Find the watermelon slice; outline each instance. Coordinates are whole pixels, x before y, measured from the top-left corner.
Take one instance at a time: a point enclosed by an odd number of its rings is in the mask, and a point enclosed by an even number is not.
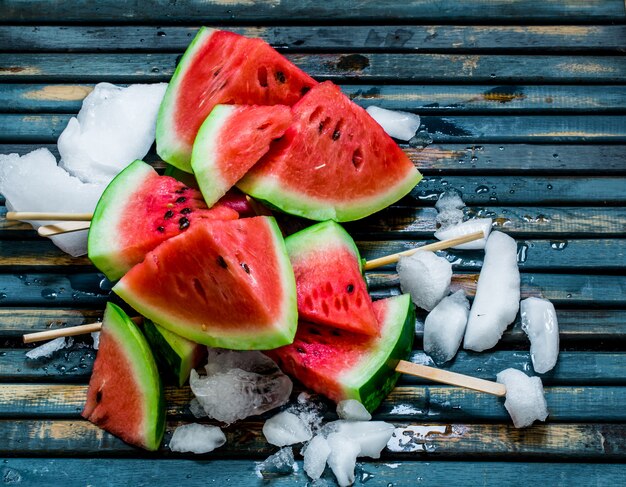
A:
[[[159,373],[148,343],[139,330],[126,314],[116,304],[108,303],[105,310],[97,356],[95,360],[87,394],[87,400],[82,415],[91,422],[131,444],[150,450],[157,450],[162,439],[165,427],[165,403]]]
[[[162,242],[193,227],[195,222],[202,219],[236,219],[239,215],[236,211],[221,203],[208,210],[200,192],[188,187],[171,177],[159,176],[153,168],[138,159],[117,175],[105,190],[96,207],[90,228],[88,239],[88,255],[92,262],[112,281],[119,279],[134,265],[142,261],[147,253]]]
[[[299,319],[306,321],[331,326],[354,332],[376,335],[378,331],[378,324],[362,274],[362,267],[358,249],[349,234],[338,224],[332,221],[327,221],[312,226],[288,237],[285,241],[296,279]]]
[[[393,388],[399,376],[395,369],[399,360],[407,357],[412,347],[415,322],[414,309],[409,295],[401,295],[374,302],[373,306],[378,319],[380,336],[374,337],[351,333],[304,322],[300,323],[293,344],[266,353],[278,363],[282,370],[300,380],[305,386],[338,402],[345,399],[355,399],[363,403],[369,411],[373,411]]]
[[[315,220],[349,221],[362,218],[387,206],[409,193],[422,177],[407,156],[366,111],[350,101],[335,85],[328,81],[312,88],[293,108],[294,122],[284,135],[237,185],[243,191],[285,212]]]
[[[210,207],[219,200],[269,149],[271,142],[283,135],[292,120],[290,108],[284,105],[265,106],[247,105],[216,105],[202,125],[194,142],[191,163],[192,168],[206,202]]]
[[[144,333],[153,351],[159,367],[162,372],[174,376],[179,386],[183,386],[189,378],[191,370],[199,366],[206,358],[207,351],[206,347],[188,340],[167,330],[150,320],[145,319],[143,325]]]
[[[231,32],[202,28],[185,52],[169,84],[159,112],[156,130],[157,153],[166,161],[190,173],[190,164],[193,142],[201,125],[216,104],[271,105],[293,105],[309,89],[317,83],[260,39],[249,39]]]
[[[165,328],[192,341],[216,347],[244,350],[257,349],[269,349],[291,343],[297,326],[297,309],[295,281],[280,230],[272,217],[254,217],[229,221],[201,221],[184,233],[164,242],[146,256],[145,261],[133,267],[112,289],[140,313]]]

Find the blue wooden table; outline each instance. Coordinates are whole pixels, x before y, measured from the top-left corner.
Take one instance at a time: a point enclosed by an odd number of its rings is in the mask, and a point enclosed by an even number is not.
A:
[[[418,112],[433,142],[425,147],[402,146],[426,178],[400,203],[363,221],[346,225],[368,259],[432,239],[435,223],[434,199],[445,189],[457,188],[475,215],[494,217],[498,227],[518,240],[523,296],[542,295],[556,303],[561,329],[561,352],[556,369],[543,376],[550,415],[548,422],[521,431],[513,428],[500,398],[405,377],[375,415],[402,428],[410,446],[403,451],[388,447],[379,461],[362,462],[357,468],[357,482],[371,486],[521,484],[564,485],[623,485],[626,481],[626,192],[626,20],[623,0],[425,1],[213,1],[77,2],[4,0],[0,5],[0,153],[25,153],[44,145],[56,153],[55,140],[96,82],[130,83],[168,81],[180,56],[200,25],[218,26],[265,39],[316,78],[334,80],[356,103]],[[165,448],[153,455],[133,448],[79,418],[95,352],[79,345],[40,363],[26,360],[22,333],[91,322],[100,318],[109,290],[86,258],[69,258],[23,224],[0,219],[0,457],[0,474],[5,483],[53,485],[262,485],[254,473],[255,464],[274,451],[261,434],[262,417],[227,427],[228,444],[208,456],[174,455]],[[481,354],[461,352],[448,369],[490,379],[507,366],[531,371],[527,341],[518,320],[495,349]],[[482,260],[481,253],[447,251],[454,266],[453,286],[473,295]],[[168,436],[176,425],[192,420],[187,407],[191,391],[168,386]],[[383,297],[399,291],[393,269],[389,268],[367,274],[373,297]],[[301,468],[298,474],[270,479],[268,485],[306,485]],[[423,315],[419,315],[415,355],[420,352]],[[153,152],[147,160],[163,167]]]

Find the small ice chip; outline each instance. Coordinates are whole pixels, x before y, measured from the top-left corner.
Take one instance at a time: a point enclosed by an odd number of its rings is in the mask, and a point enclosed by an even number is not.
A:
[[[359,446],[358,457],[370,457],[375,459],[380,458],[381,451],[385,448],[394,431],[394,425],[380,421],[355,421],[337,420],[326,424],[323,428],[323,433],[327,435],[334,433],[340,434]]]
[[[336,411],[340,419],[344,419],[350,421],[369,421],[372,417],[363,404],[356,400],[352,399],[349,399],[338,402]]]
[[[306,424],[296,415],[286,411],[277,414],[265,422],[262,431],[268,443],[281,447],[311,440],[312,434],[310,427]]]
[[[328,456],[327,462],[336,478],[338,483],[341,487],[353,485],[355,478],[356,459],[360,451],[360,446],[350,438],[343,434],[339,433],[332,433],[328,435],[327,441],[330,448],[330,453]]]
[[[534,370],[538,373],[545,373],[551,370],[555,365],[557,361],[559,350],[559,332],[558,323],[554,306],[549,300],[535,297],[531,297],[521,301],[520,305],[522,328],[529,337],[531,344],[530,352]]]
[[[315,435],[302,451],[302,453],[304,460],[304,470],[311,479],[315,480],[320,478],[324,471],[327,460],[331,450],[326,439],[323,435]]]
[[[515,318],[519,309],[520,291],[520,275],[517,260],[517,246],[514,239],[499,231],[495,231],[490,234],[485,249],[485,257],[483,266],[480,273],[475,296],[470,312],[464,339],[464,348],[475,351],[480,352],[495,346],[508,326]]]
[[[200,418],[207,417],[207,413],[206,412],[202,406],[196,398],[194,398],[190,401],[189,405],[189,409],[192,414],[195,418]]]
[[[93,347],[96,351],[97,350],[99,349],[100,333],[100,332],[92,332],[91,335],[93,343]]]
[[[456,354],[465,333],[470,306],[463,290],[459,291],[443,299],[428,315],[425,320],[423,344],[425,352],[430,355],[437,364],[441,364],[452,359]]]
[[[452,274],[452,266],[445,258],[440,257],[429,251],[418,251],[409,257],[401,257],[397,265],[397,270],[402,291],[410,294],[415,305],[428,311],[432,310],[444,296],[448,295]]]
[[[420,116],[409,112],[390,110],[371,105],[366,110],[368,113],[383,129],[388,135],[399,140],[408,141],[413,137],[420,126]]]
[[[190,452],[198,454],[207,453],[226,444],[226,437],[220,428],[216,426],[191,423],[176,428],[169,443],[170,450],[176,452]]]
[[[493,220],[490,218],[480,218],[478,219],[473,219],[437,230],[434,235],[438,240],[444,240],[461,237],[476,232],[482,231],[485,237],[474,241],[455,246],[452,248],[463,250],[477,250],[484,249],[486,245],[487,239],[491,231]]]
[[[51,357],[54,353],[62,349],[66,348],[71,347],[73,343],[73,339],[71,337],[66,339],[66,337],[59,337],[54,339],[28,351],[26,353],[26,357],[32,360],[43,358],[47,358]]]
[[[536,420],[545,421],[548,415],[547,404],[545,398],[541,379],[538,377],[530,377],[520,370],[509,368],[497,374],[497,382],[505,385],[506,389],[506,395],[505,406],[511,417],[516,428],[523,428],[529,426]]]
[[[255,471],[258,478],[262,479],[277,475],[288,475],[298,471],[298,466],[294,459],[293,451],[291,447],[284,447],[277,452],[270,456],[264,461],[256,465]]]

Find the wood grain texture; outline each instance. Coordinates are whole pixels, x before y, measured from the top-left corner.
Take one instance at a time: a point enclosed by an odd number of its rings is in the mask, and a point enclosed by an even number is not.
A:
[[[0,337],[10,337],[21,338],[22,334],[47,330],[67,326],[76,326],[91,323],[102,320],[103,309],[60,309],[40,307],[36,308],[10,308],[4,307],[0,309]]]

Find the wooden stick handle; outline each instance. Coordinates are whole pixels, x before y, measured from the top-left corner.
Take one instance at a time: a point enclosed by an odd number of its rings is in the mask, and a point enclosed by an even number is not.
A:
[[[401,360],[396,367],[396,371],[402,373],[423,378],[437,382],[466,388],[502,397],[506,395],[506,387],[502,384],[495,382],[477,378],[436,368]]]
[[[93,213],[65,213],[43,212],[6,212],[6,219],[8,220],[51,221],[90,221],[93,217]]]
[[[89,229],[91,222],[87,221],[65,221],[57,223],[46,225],[41,226],[37,231],[40,236],[44,237],[48,237],[56,235],[79,231]]]
[[[53,330],[48,330],[41,332],[32,333],[23,335],[23,339],[24,343],[29,343],[46,340],[49,340],[61,337],[72,336],[100,331],[103,323],[91,323],[93,324],[88,324],[71,327],[62,328]]]
[[[484,234],[481,230],[473,233],[458,237],[437,242],[412,249],[367,261],[364,266],[364,270],[369,270],[389,264],[397,263],[402,256],[408,256],[412,255],[418,251],[434,251],[441,250],[484,238]]]

